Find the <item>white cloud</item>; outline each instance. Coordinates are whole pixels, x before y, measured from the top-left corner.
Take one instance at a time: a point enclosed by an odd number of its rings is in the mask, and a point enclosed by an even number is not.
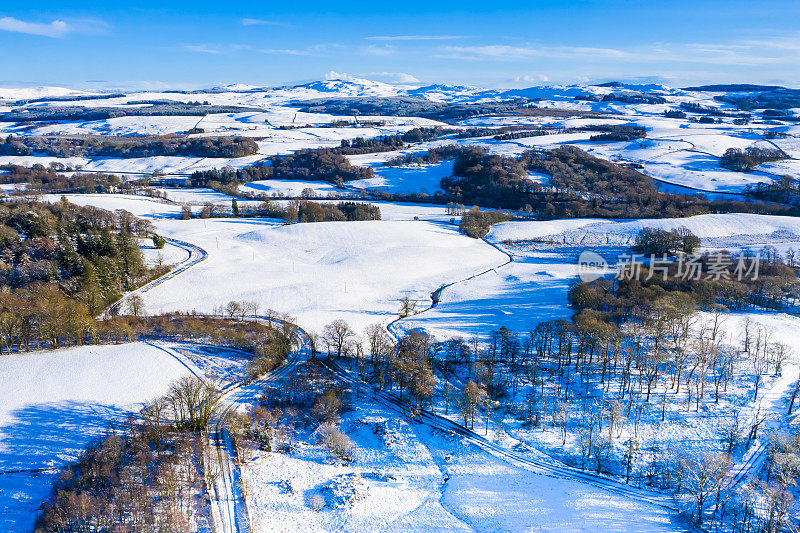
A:
[[[513,77],[515,82],[550,82],[549,77],[543,74],[539,74],[535,75],[525,75]]]
[[[534,47],[499,45],[486,45],[482,46],[446,46],[442,48],[442,53],[439,57],[453,58],[471,60],[484,60],[489,59],[514,60],[540,57],[563,58],[583,57],[604,58],[626,58],[629,54],[621,50],[606,48],[559,46],[560,47]]]
[[[257,25],[266,26],[286,26],[286,24],[278,22],[268,20],[252,18],[241,18],[241,24],[245,26],[259,26]]]
[[[49,23],[40,23],[28,22],[9,17],[0,18],[0,30],[56,38],[61,38],[74,29],[66,22],[62,20],[55,20]]]
[[[311,55],[311,52],[307,50],[291,49],[259,49],[258,52],[266,54],[286,55],[303,56],[307,56]]]
[[[442,46],[434,57],[453,59],[480,61],[494,60],[507,61],[518,61],[544,58],[549,59],[558,59],[649,63],[647,62],[664,62],[743,66],[762,66],[766,64],[794,64],[800,57],[800,37],[773,40],[768,43],[753,41],[739,41],[728,43],[653,43],[624,49],[593,47],[555,46],[512,46],[500,44],[494,44],[479,46]]]
[[[390,45],[378,46],[370,45],[362,48],[361,51],[366,55],[383,57],[393,55],[396,53],[396,49]]]
[[[189,51],[208,54],[219,54],[220,50],[209,45],[204,44],[192,45],[188,44],[183,47]]]
[[[332,70],[325,74],[325,80],[350,80],[357,79],[351,76],[346,73],[342,73]]]
[[[374,36],[366,37],[365,40],[386,41],[426,41],[449,40],[455,40],[468,38],[468,36],[460,35],[397,35],[395,36]]]
[[[377,81],[381,81],[389,83],[408,84],[418,83],[421,81],[411,74],[400,72],[370,72],[362,74],[362,76],[369,79],[374,79]]]

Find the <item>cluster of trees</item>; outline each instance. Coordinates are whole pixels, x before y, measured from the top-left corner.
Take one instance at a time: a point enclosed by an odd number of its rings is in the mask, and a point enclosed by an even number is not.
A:
[[[119,432],[109,434],[89,447],[75,464],[63,469],[54,482],[50,496],[36,522],[35,532],[94,531],[189,532],[210,527],[210,514],[205,500],[205,492],[218,473],[214,468],[208,440],[203,434],[217,409],[220,393],[196,376],[182,378],[172,384],[167,394],[150,402]]]
[[[720,166],[736,171],[752,171],[760,164],[767,162],[782,160],[788,157],[781,149],[773,149],[753,147],[748,147],[743,150],[739,148],[728,148],[720,159]]]
[[[351,155],[389,151],[400,149],[405,145],[401,135],[392,135],[390,136],[382,136],[371,138],[357,137],[351,140],[345,139],[341,139],[340,148],[336,152],[343,155]]]
[[[632,310],[625,321],[608,320],[608,313],[584,308],[571,321],[562,319],[538,323],[520,335],[504,327],[491,331],[484,343],[456,338],[438,343],[417,330],[395,341],[378,325],[367,328],[360,337],[341,320],[328,324],[322,337],[331,358],[348,357],[363,379],[384,390],[396,390],[401,398],[406,394],[411,414],[437,401],[447,415],[454,406],[469,429],[483,416],[487,433],[493,410],[502,410],[501,419],[511,414],[532,427],[550,428],[560,435],[563,447],[568,438],[577,445],[577,455],[562,458],[583,468],[621,476],[629,483],[646,484],[676,492],[687,504],[687,513],[698,523],[763,526],[765,531],[779,531],[790,515],[791,491],[800,473],[800,437],[774,437],[768,456],[765,481],[735,490],[728,485],[731,457],[748,448],[765,428],[767,413],[756,409],[748,418],[738,416],[738,409],[719,427],[719,441],[706,452],[655,448],[663,443],[648,443],[648,460],[642,457],[645,420],[666,419],[668,401],[671,409],[700,412],[702,404],[717,404],[735,380],[752,378],[751,397],[760,398],[762,376],[779,373],[790,356],[788,347],[775,339],[770,330],[746,321],[740,351],[723,346],[724,309],[717,306],[708,321],[697,322],[694,302],[686,293],[660,290],[642,298],[649,305]]]
[[[289,155],[272,157],[271,166],[266,168],[271,169],[269,178],[274,179],[322,181],[337,184],[353,180],[372,178],[374,174],[371,168],[351,165],[346,157],[330,149],[320,149],[312,150],[300,150]]]
[[[715,100],[736,105],[741,111],[750,111],[756,109],[770,109],[789,110],[795,108],[800,107],[800,91],[781,87],[755,87],[751,89],[763,91],[755,95],[750,94],[744,95],[719,95],[714,97]]]
[[[112,212],[88,206],[80,207],[64,201],[53,204],[25,201],[0,204],[0,285],[3,289],[1,306],[3,346],[9,348],[14,345],[28,347],[33,343],[45,342],[57,346],[63,342],[77,342],[86,334],[85,319],[96,315],[118,298],[120,293],[133,288],[155,274],[145,268],[137,238],[147,236],[151,230],[150,224],[123,210]]]
[[[601,96],[592,94],[575,96],[575,100],[598,102],[615,102],[637,104],[663,104],[667,103],[666,99],[661,96],[639,92],[629,91],[624,92],[613,92]]]
[[[403,148],[408,143],[422,142],[435,139],[451,131],[440,126],[432,127],[416,127],[402,134],[387,136],[382,136],[371,138],[358,137],[352,140],[342,139],[340,149],[332,149],[337,153],[344,155],[350,155],[379,152],[398,150]]]
[[[24,192],[61,193],[102,193],[109,192],[123,185],[122,179],[115,175],[96,173],[80,173],[67,176],[59,173],[67,169],[62,164],[52,163],[47,168],[40,164],[36,164],[29,168],[11,164],[0,166],[0,183],[9,184],[26,184]]]
[[[390,166],[394,166],[434,164],[447,160],[453,159],[468,148],[457,145],[447,145],[440,147],[432,148],[424,153],[400,155],[386,161],[383,165]]]
[[[292,202],[281,210],[280,217],[288,224],[297,223],[335,221],[358,221],[381,220],[381,211],[378,205],[347,201],[335,203],[324,203],[302,200]]]
[[[453,104],[441,102],[436,102],[420,97],[366,97],[364,98],[341,98],[319,99],[297,102],[303,112],[318,113],[326,113],[345,116],[361,115],[374,116],[411,116],[428,118],[443,121],[455,121],[478,115],[505,113],[513,114],[522,108],[529,100],[522,100],[510,102],[490,102],[475,104]]]
[[[646,137],[646,129],[640,126],[628,125],[599,125],[597,126],[587,126],[587,128],[603,132],[590,137],[589,141],[630,141]]]
[[[443,178],[441,182],[447,201],[505,209],[523,210],[535,214],[540,218],[613,217],[682,217],[711,212],[746,212],[766,214],[797,215],[800,211],[796,207],[756,202],[726,201],[710,201],[702,197],[663,193],[656,188],[651,178],[637,171],[590,155],[576,147],[566,146],[551,150],[533,150],[525,152],[519,157],[500,156],[476,147],[455,149],[453,176]],[[549,184],[542,185],[527,178],[530,171],[550,175]]]
[[[716,107],[708,106],[704,106],[695,102],[684,102],[679,105],[683,109],[690,112],[721,117],[725,117],[745,119],[749,120],[752,115],[745,113],[734,113],[728,112]]]
[[[252,181],[268,179],[272,177],[272,171],[269,165],[257,163],[251,166],[239,169],[223,168],[218,168],[201,171],[195,171],[190,175],[189,182],[192,187],[209,187],[211,182],[215,182],[224,185],[235,185]]]
[[[363,379],[366,375],[366,362],[372,365],[375,383],[382,389],[397,389],[402,400],[405,393],[412,402],[412,409],[418,410],[429,404],[434,394],[437,382],[432,365],[432,348],[435,343],[431,336],[421,331],[410,331],[395,342],[379,323],[367,327],[362,335],[357,335],[344,320],[339,319],[328,324],[319,338],[319,344],[326,346],[329,359],[353,357],[359,362],[359,370]]]
[[[750,308],[791,309],[800,289],[800,285],[795,268],[783,262],[779,256],[768,249],[757,261],[757,275],[752,275],[756,266],[756,259],[745,257],[735,258],[726,254],[704,254],[697,256],[691,268],[688,262],[673,261],[663,265],[651,265],[641,264],[641,271],[635,276],[621,276],[616,280],[602,279],[576,285],[570,292],[570,301],[573,307],[580,312],[587,310],[601,314],[605,320],[619,324],[629,321],[638,313],[645,313],[655,305],[662,296],[672,294],[703,310],[713,310],[716,305],[724,305],[727,309],[742,310]],[[742,259],[742,269],[751,274],[739,276],[732,273],[739,263]],[[695,276],[691,271],[695,268],[699,275]],[[795,252],[789,252],[794,258]],[[723,272],[719,267],[726,267]]]
[[[63,469],[54,483],[50,499],[45,503],[34,529],[37,533],[80,531],[114,531],[125,530],[156,533],[162,531],[188,533],[210,523],[202,499],[206,480],[203,471],[203,447],[207,445],[201,436],[164,427],[154,428],[144,423],[128,426],[122,434],[111,434],[87,449],[76,464]]]
[[[311,222],[340,221],[358,221],[381,220],[381,211],[378,205],[366,203],[349,201],[341,201],[336,203],[322,202],[316,202],[308,200],[294,200],[285,205],[265,199],[256,207],[250,207],[240,208],[236,199],[233,198],[230,210],[211,203],[206,204],[199,213],[199,218],[228,217],[251,217],[255,216],[281,219],[288,224]],[[182,208],[182,218],[186,220],[193,218],[193,214],[190,206],[186,205]]]
[[[499,134],[494,136],[494,140],[502,141],[507,140],[514,140],[522,138],[535,137],[547,135],[548,131],[540,128],[539,129],[511,132]]]
[[[525,179],[527,175],[524,163],[520,159],[489,154],[486,150],[479,148],[460,149],[456,152],[452,176],[441,179],[441,188],[451,196],[453,200],[460,203],[505,208],[522,206],[511,205],[510,197],[519,198],[522,191],[532,183]]]
[[[482,238],[487,235],[492,225],[502,222],[513,220],[512,216],[501,211],[493,210],[482,210],[475,206],[462,215],[459,227],[461,232],[473,238]]]
[[[527,137],[540,136],[564,130],[544,126],[532,129],[530,125],[507,125],[509,126],[489,127],[477,127],[468,129],[461,131],[454,136],[458,138],[492,137],[496,140],[510,140]]]
[[[44,154],[57,157],[74,157],[78,156],[97,157],[120,157],[125,158],[163,156],[223,157],[228,158],[248,156],[258,153],[258,144],[249,137],[206,137],[196,138],[180,137],[171,135],[154,137],[120,137],[98,136],[75,137],[55,136],[39,136],[17,137],[10,135],[0,145],[0,155],[23,155]]]
[[[192,187],[208,187],[210,182],[218,182],[222,185],[244,183],[257,180],[274,179],[329,182],[343,187],[344,182],[359,179],[367,179],[375,176],[371,168],[351,165],[348,159],[336,149],[322,148],[324,149],[303,149],[289,155],[272,157],[269,164],[260,164],[237,170],[223,168],[194,172],[189,179]]]
[[[460,139],[495,136],[514,131],[511,126],[502,126],[500,127],[478,127],[466,129],[457,133],[454,137]]]
[[[686,228],[680,228],[673,230],[665,230],[658,228],[644,228],[637,234],[633,250],[646,256],[674,256],[680,253],[689,255],[693,254],[696,249],[700,244],[700,239]]]
[[[746,196],[758,200],[770,202],[777,202],[789,205],[800,205],[800,182],[789,176],[782,176],[769,183],[761,182],[754,184],[748,184],[745,191]]]

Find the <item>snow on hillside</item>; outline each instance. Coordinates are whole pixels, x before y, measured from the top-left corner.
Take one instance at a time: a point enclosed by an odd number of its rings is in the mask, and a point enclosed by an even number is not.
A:
[[[181,214],[181,206],[164,202],[160,202],[148,197],[117,194],[73,194],[63,195],[49,194],[40,196],[42,201],[53,202],[58,202],[62,197],[66,197],[71,203],[82,206],[91,205],[111,211],[122,209],[128,211],[136,216],[154,220],[165,218],[179,218]]]
[[[255,531],[506,531],[594,531],[651,533],[681,530],[671,519],[668,512],[655,506],[631,501],[624,497],[580,483],[538,474],[513,466],[451,435],[412,423],[364,399],[343,416],[341,425],[355,444],[355,462],[349,463],[333,462],[325,451],[309,442],[298,441],[292,454],[267,453],[244,468],[244,480]],[[326,504],[318,511],[310,509],[308,500],[316,495]]]
[[[274,194],[294,196],[301,196],[304,190],[311,189],[317,196],[324,196],[330,193],[341,193],[342,190],[329,183],[322,182],[279,180],[257,180],[239,186],[239,190],[256,194],[266,194],[270,195]]]
[[[406,295],[416,300],[427,301],[430,293],[444,283],[502,262],[502,254],[480,242],[461,235],[454,229],[421,221],[337,222],[283,226],[260,220],[155,220],[159,233],[199,245],[209,252],[209,257],[180,276],[144,294],[146,308],[152,313],[179,310],[209,311],[232,300],[250,300],[258,302],[262,310],[269,308],[296,316],[300,325],[312,331],[320,331],[325,324],[337,318],[343,318],[359,331],[371,323],[388,321],[399,312],[401,298]]]
[[[515,249],[513,262],[474,278],[449,286],[443,291],[436,307],[397,323],[394,330],[402,332],[420,328],[442,341],[454,337],[486,339],[491,331],[503,326],[518,332],[527,331],[530,325],[542,321],[568,317],[567,295],[570,285],[578,278],[578,250],[565,250],[558,253],[530,252]]]
[[[58,158],[60,157],[30,155],[32,156],[0,156],[0,165],[7,165],[9,164],[30,167],[40,164],[46,167],[53,162],[57,162],[73,168],[80,168],[88,163],[90,159],[82,157]]]
[[[394,208],[386,203],[387,220],[370,222],[337,222],[285,225],[262,219],[205,219],[179,220],[180,206],[156,202],[145,198],[121,195],[67,195],[68,200],[79,205],[93,205],[111,210],[124,209],[153,221],[159,234],[196,244],[208,252],[208,258],[180,275],[143,294],[148,313],[182,310],[209,311],[232,300],[251,300],[259,303],[261,309],[272,309],[296,317],[300,325],[315,332],[334,319],[343,318],[359,331],[369,324],[394,319],[399,311],[401,298],[407,295],[425,305],[429,302],[429,294],[444,284],[502,263],[505,256],[486,244],[458,233],[457,227],[441,223],[450,218],[442,206],[402,204]],[[46,195],[45,200],[57,201],[61,195]]]
[[[683,119],[663,117],[663,111],[680,109],[680,104],[689,103],[734,111],[730,105],[713,100],[717,93],[676,90],[653,84],[543,86],[506,90],[440,84],[396,85],[335,74],[331,79],[275,88],[232,85],[196,92],[138,92],[115,98],[78,101],[81,106],[143,106],[145,101],[160,100],[242,106],[258,109],[245,112],[213,114],[202,117],[163,116],[145,117],[119,117],[96,121],[29,124],[8,123],[1,125],[0,133],[19,135],[58,134],[131,135],[182,134],[196,127],[204,131],[195,136],[240,135],[256,138],[260,157],[230,159],[196,159],[189,161],[128,161],[108,160],[91,164],[106,172],[184,172],[228,166],[240,168],[272,155],[287,154],[300,149],[338,147],[342,140],[398,134],[413,128],[444,124],[419,117],[362,116],[360,125],[351,117],[299,112],[292,102],[317,98],[412,97],[447,103],[469,103],[526,98],[539,99],[535,106],[614,113],[606,118],[511,116],[477,116],[460,121],[459,127],[548,126],[567,128],[630,124],[646,128],[648,138],[629,142],[589,142],[596,131],[571,131],[499,142],[492,138],[446,139],[412,146],[417,153],[433,146],[456,143],[482,147],[501,155],[516,156],[532,147],[552,148],[571,143],[601,158],[642,163],[645,173],[666,184],[664,190],[687,193],[703,192],[713,198],[715,193],[740,194],[746,186],[773,180],[777,175],[800,175],[800,170],[792,160],[763,165],[755,172],[733,172],[719,167],[719,158],[728,148],[781,147],[790,155],[796,153],[798,126],[754,123],[736,125],[727,117],[715,123],[699,123],[697,113]],[[630,95],[650,94],[668,99],[668,104],[638,104],[574,99],[588,97],[599,99],[615,92]],[[392,176],[381,176],[372,183],[357,184],[400,193],[408,189],[401,171]],[[376,164],[406,151],[352,157],[359,164]],[[78,105],[76,101],[58,100],[28,104],[44,106]],[[775,130],[790,137],[765,140],[767,130]],[[352,123],[330,128],[332,121]],[[423,187],[431,191],[434,179]],[[393,183],[396,176],[402,183]]]
[[[393,193],[420,192],[425,191],[429,193],[441,190],[440,183],[442,178],[452,175],[453,161],[446,161],[441,163],[421,166],[412,165],[399,167],[380,165],[371,165],[375,173],[375,177],[369,179],[355,180],[347,183],[348,187],[371,189],[378,189]]]
[[[21,100],[37,98],[71,96],[91,94],[83,91],[78,91],[61,87],[57,87],[39,86],[40,87],[16,88],[4,88],[0,87],[0,99],[9,100]]]
[[[291,92],[293,98],[300,99],[334,95],[339,96],[375,96],[382,97],[395,96],[401,92],[399,88],[390,84],[353,77],[343,77],[311,82],[291,87],[286,90]]]
[[[767,244],[780,239],[797,239],[800,234],[800,219],[795,217],[748,214],[707,214],[684,218],[652,219],[643,219],[620,221],[592,221],[588,219],[583,220],[512,222],[501,223],[493,227],[487,238],[493,242],[537,240],[550,240],[560,243],[585,245],[596,244],[630,245],[634,242],[637,233],[644,227],[659,228],[669,230],[685,227],[710,245],[724,241],[737,241],[741,244],[758,241]]]
[[[0,380],[5,385],[0,396],[0,531],[22,531],[31,528],[39,505],[47,496],[57,468],[76,459],[89,441],[103,434],[111,424],[123,424],[128,413],[138,410],[143,403],[165,392],[171,381],[189,372],[186,366],[158,348],[140,342],[122,345],[85,346],[42,352],[19,353],[3,356],[3,363],[0,367]]]
[[[611,221],[595,219],[573,219],[548,221],[508,222],[495,225],[487,236],[488,240],[513,256],[513,261],[501,267],[490,270],[479,276],[450,285],[442,293],[438,304],[434,308],[399,322],[394,326],[398,332],[421,328],[442,340],[456,336],[484,338],[492,330],[504,325],[513,331],[527,331],[531,323],[568,317],[567,293],[571,284],[578,279],[578,256],[584,250],[591,249],[603,255],[610,265],[615,265],[626,248],[634,243],[636,235],[643,227],[670,229],[685,227],[701,238],[703,246],[713,248],[740,248],[746,246],[757,252],[764,246],[785,242],[785,247],[800,248],[800,219],[793,217],[741,214],[727,215],[703,215],[679,219],[648,219],[621,221]]]

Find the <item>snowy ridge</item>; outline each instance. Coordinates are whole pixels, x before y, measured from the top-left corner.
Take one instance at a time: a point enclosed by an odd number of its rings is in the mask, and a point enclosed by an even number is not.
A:
[[[639,231],[644,228],[655,228],[667,230],[673,230],[684,227],[702,239],[704,243],[717,244],[734,240],[741,241],[744,236],[748,242],[787,242],[800,239],[800,221],[795,217],[748,214],[706,214],[686,218],[644,219],[621,221],[601,221],[589,219],[579,219],[545,222],[510,222],[499,224],[493,227],[487,238],[493,242],[542,240],[566,244],[598,245],[597,244],[629,245],[633,243]]]

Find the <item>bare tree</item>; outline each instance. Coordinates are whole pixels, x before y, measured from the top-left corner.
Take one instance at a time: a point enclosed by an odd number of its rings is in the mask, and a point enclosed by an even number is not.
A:
[[[341,319],[337,319],[325,326],[322,338],[327,345],[329,358],[335,351],[337,358],[346,355],[351,341],[355,335],[346,322]]]
[[[485,395],[485,391],[481,388],[474,381],[470,380],[465,384],[459,406],[463,417],[465,426],[469,423],[471,428],[474,428],[474,420],[477,407],[480,401]]]
[[[166,397],[171,409],[173,418],[177,426],[181,429],[187,429],[193,431],[202,431],[207,429],[209,421],[216,411],[220,393],[196,376],[185,376],[172,384]]]
[[[235,301],[231,300],[226,304],[225,308],[225,312],[227,316],[231,319],[235,318],[242,313],[242,307],[240,302]]]
[[[142,296],[139,294],[131,294],[127,299],[127,309],[130,314],[136,317],[142,316],[144,314],[145,310],[144,302]]]
[[[407,294],[401,300],[400,317],[407,317],[416,313],[416,302],[412,300]]]
[[[702,525],[708,499],[719,489],[727,474],[730,463],[730,459],[727,454],[719,453],[709,453],[697,457],[683,458],[679,465],[682,475],[684,488],[689,494],[694,502],[697,515],[697,524]]]
[[[377,360],[381,360],[392,350],[392,342],[389,335],[381,324],[373,324],[366,327],[365,332],[365,336],[371,361],[374,366]]]

